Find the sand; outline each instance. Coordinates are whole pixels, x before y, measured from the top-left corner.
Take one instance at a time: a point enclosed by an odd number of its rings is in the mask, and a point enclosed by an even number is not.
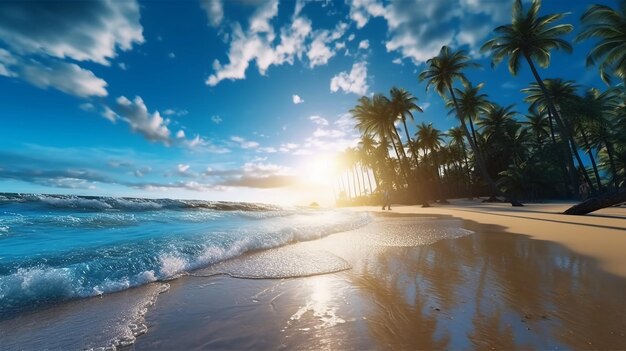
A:
[[[597,260],[602,268],[607,271],[626,278],[626,207],[613,207],[600,210],[586,216],[569,216],[560,214],[566,209],[570,207],[572,203],[536,204],[527,204],[523,207],[513,207],[506,203],[485,204],[478,201],[460,200],[452,200],[450,205],[435,205],[430,208],[422,208],[418,206],[394,206],[391,211],[384,211],[395,213],[433,215],[447,215],[469,220],[484,224],[491,224],[501,226],[507,232],[528,235],[534,239],[545,240],[561,244],[579,254],[588,256]],[[381,212],[379,207],[363,207],[354,209]]]
[[[146,326],[128,350],[257,350],[276,349],[299,350],[542,349],[626,349],[626,208],[613,208],[600,211],[591,216],[577,217],[558,215],[568,204],[529,205],[522,208],[512,208],[505,204],[482,204],[476,201],[455,201],[450,205],[423,209],[417,206],[399,206],[390,211],[361,207],[347,210],[373,212],[373,222],[357,230],[334,234],[322,239],[249,254],[199,271],[169,282],[170,289],[159,295],[153,305],[152,290],[161,291],[157,283],[100,298],[74,301],[0,323],[0,349],[49,349],[79,350],[99,339],[97,332],[120,324],[118,316],[134,318],[138,315]],[[83,333],[95,333],[85,345]],[[121,307],[130,312],[125,314],[114,312]]]
[[[462,201],[447,206],[424,209],[412,206],[398,207],[384,213],[375,208],[357,208],[352,210],[377,212],[375,221],[366,227],[317,240],[250,255],[175,281],[145,317],[150,330],[135,343],[135,350],[174,349],[277,349],[320,350],[513,349],[626,349],[626,272],[624,268],[626,247],[626,210],[609,209],[588,217],[567,217],[556,214],[568,204],[532,205],[522,208],[511,208],[506,205]],[[287,278],[278,266],[264,271],[278,279],[239,279],[214,273],[221,272],[250,278],[260,273],[256,264],[290,261],[299,252],[309,252],[311,256],[299,260],[305,271],[331,272],[323,275]],[[256,269],[241,268],[247,261]],[[344,262],[351,269],[342,269]]]

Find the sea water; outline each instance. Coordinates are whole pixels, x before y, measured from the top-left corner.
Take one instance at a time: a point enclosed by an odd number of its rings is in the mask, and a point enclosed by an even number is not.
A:
[[[10,318],[24,312],[45,308],[69,300],[104,295],[157,281],[167,281],[201,268],[256,250],[272,248],[299,241],[313,240],[333,233],[358,228],[372,221],[366,213],[293,207],[289,208],[259,204],[183,200],[11,194],[0,194],[0,320]]]

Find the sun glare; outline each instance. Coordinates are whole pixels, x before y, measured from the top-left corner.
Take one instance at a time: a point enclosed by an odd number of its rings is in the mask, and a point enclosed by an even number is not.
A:
[[[302,178],[305,183],[317,185],[326,185],[331,186],[336,173],[336,156],[329,154],[325,154],[321,155],[314,155],[309,158],[307,163],[302,167],[303,171]]]

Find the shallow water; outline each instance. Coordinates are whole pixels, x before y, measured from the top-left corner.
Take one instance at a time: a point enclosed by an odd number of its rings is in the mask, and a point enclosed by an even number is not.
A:
[[[305,278],[270,280],[251,280],[217,276],[208,278],[188,277],[176,282],[145,317],[151,329],[133,346],[138,350],[168,349],[175,347],[190,349],[289,349],[312,350],[324,349],[395,350],[438,349],[626,349],[626,280],[600,270],[593,259],[578,255],[555,243],[533,240],[526,236],[504,233],[501,228],[452,219],[389,218],[379,220],[355,231],[333,235],[318,241],[296,244],[293,248],[272,250],[290,257],[289,250],[302,250],[340,257],[352,267],[348,270]],[[438,224],[443,228],[463,228],[476,234],[455,236],[458,231],[448,231],[453,237],[425,243],[419,240],[419,228]],[[400,229],[409,238],[395,246],[389,244],[398,240],[398,233],[389,233],[390,228]],[[239,258],[260,264],[264,257],[254,254]],[[370,240],[376,234],[380,240]]]
[[[277,247],[291,243],[317,239],[333,233],[360,227],[372,221],[369,215],[345,211],[334,211],[299,208],[284,208],[270,205],[198,201],[133,199],[38,195],[0,194],[0,321],[9,321],[33,312],[46,311],[64,302],[114,293],[157,282],[169,281],[195,270],[253,251]],[[125,336],[109,335],[103,339],[112,340]],[[129,303],[129,311],[138,303]],[[82,345],[69,344],[80,350]]]

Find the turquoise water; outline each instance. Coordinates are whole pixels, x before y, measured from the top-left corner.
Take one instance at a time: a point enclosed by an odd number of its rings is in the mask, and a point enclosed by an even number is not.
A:
[[[66,300],[102,295],[157,281],[173,279],[190,271],[241,255],[250,251],[275,247],[298,241],[313,240],[332,233],[357,228],[371,221],[368,215],[360,213],[299,208],[284,208],[270,205],[162,199],[140,199],[39,195],[0,194],[0,316],[9,317],[23,311],[40,308]]]

